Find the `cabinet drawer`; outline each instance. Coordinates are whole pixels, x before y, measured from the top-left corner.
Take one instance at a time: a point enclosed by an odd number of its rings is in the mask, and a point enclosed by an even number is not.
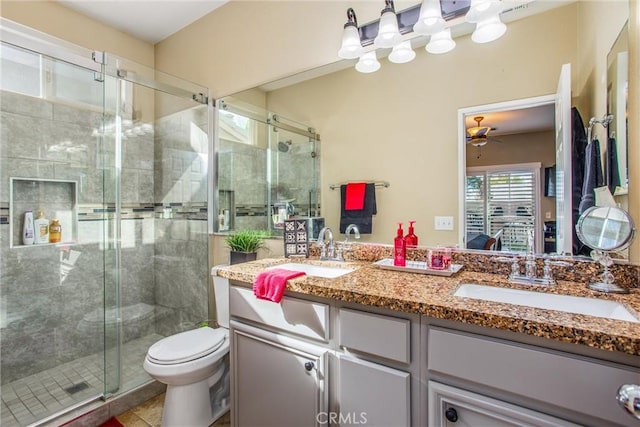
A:
[[[640,371],[629,367],[602,362],[542,348],[538,349],[530,346],[432,327],[429,331],[428,346],[428,368],[431,373],[440,373],[473,383],[504,391],[533,400],[549,404],[602,420],[598,425],[609,425],[640,426],[640,421],[634,420],[619,407],[616,401],[617,389],[624,384],[637,382]]]
[[[230,313],[232,317],[242,318],[272,328],[317,340],[328,341],[329,309],[328,305],[284,296],[280,303],[257,299],[253,293],[252,289],[235,286],[231,286],[229,290],[229,299]]]
[[[428,425],[432,427],[445,427],[451,425],[449,419],[457,418],[456,422],[463,426],[522,427],[579,427],[579,425],[544,414],[481,395],[457,388],[429,381],[428,385],[429,419]]]
[[[348,309],[341,309],[339,315],[339,344],[347,349],[363,352],[388,359],[405,363],[410,363],[410,320],[397,318]]]

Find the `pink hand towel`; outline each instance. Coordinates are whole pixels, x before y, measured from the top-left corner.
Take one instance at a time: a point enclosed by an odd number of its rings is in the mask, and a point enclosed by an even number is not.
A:
[[[288,280],[304,275],[304,272],[288,270],[286,269],[276,268],[274,269],[266,270],[258,274],[254,282],[253,287],[254,295],[258,298],[272,301],[278,303],[281,301]]]

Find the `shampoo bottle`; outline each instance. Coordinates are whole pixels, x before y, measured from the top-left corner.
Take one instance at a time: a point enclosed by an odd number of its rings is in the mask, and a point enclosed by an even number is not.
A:
[[[397,237],[394,240],[394,266],[402,266],[402,267],[406,266],[406,244],[403,235],[402,223],[398,223]]]
[[[62,228],[60,224],[58,219],[52,219],[49,228],[49,242],[52,243],[57,243],[61,242],[62,238]]]
[[[417,221],[413,220],[415,221],[409,221],[409,227],[407,235],[404,238],[406,246],[406,248],[416,248],[418,245],[418,236],[414,234],[414,228],[413,224]]]
[[[37,219],[34,221],[35,237],[35,244],[42,244],[49,243],[49,221],[45,218],[43,210],[39,210]]]
[[[35,239],[34,226],[33,215],[32,211],[26,211],[24,215],[24,219],[22,239],[22,243],[25,245],[30,245],[34,244]]]

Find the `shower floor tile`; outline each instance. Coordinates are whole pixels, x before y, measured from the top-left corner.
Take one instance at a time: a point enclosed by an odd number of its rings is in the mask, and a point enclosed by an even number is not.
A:
[[[5,384],[1,386],[0,424],[4,427],[21,427],[26,426],[80,402],[102,395],[104,386],[104,356],[102,352],[71,361],[51,369]],[[149,347],[164,336],[152,334],[128,342],[123,345],[121,351],[121,390],[127,390],[145,382],[151,378],[143,370],[142,363]]]

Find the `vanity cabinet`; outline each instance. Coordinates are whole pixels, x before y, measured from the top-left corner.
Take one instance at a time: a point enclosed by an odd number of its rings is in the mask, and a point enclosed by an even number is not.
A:
[[[400,313],[396,316],[387,315],[388,310],[371,309],[374,313],[340,305],[333,301],[285,296],[279,304],[256,299],[251,289],[245,284],[232,282],[229,293],[231,348],[232,424],[237,427],[253,426],[287,426],[366,425],[370,427],[406,427],[423,425],[419,420],[419,366],[417,357],[419,333],[419,316]]]
[[[251,289],[244,286],[230,286],[229,291],[231,358],[232,424],[239,427],[270,426],[318,426],[323,424],[323,415],[329,412],[328,396],[329,308],[327,304],[284,296],[279,304],[255,298]]]
[[[429,420],[440,420],[448,408],[458,406],[458,416],[470,425],[475,425],[470,420],[478,419],[479,413],[501,420],[505,414],[493,411],[495,405],[485,404],[478,407],[475,403],[484,400],[490,402],[492,398],[507,401],[512,405],[510,417],[518,413],[551,419],[546,424],[539,420],[529,425],[581,425],[598,427],[611,426],[640,426],[640,420],[635,420],[623,411],[616,402],[616,392],[621,385],[636,382],[640,375],[636,360],[633,366],[561,351],[556,348],[544,347],[497,337],[500,333],[493,331],[493,337],[431,325],[424,328],[427,349],[426,374],[424,379],[429,385]],[[470,391],[473,398],[455,402],[450,399],[459,399],[447,389],[443,398],[438,383],[458,388],[461,396]],[[519,420],[515,425],[528,425]],[[554,419],[542,414],[553,414]],[[491,425],[514,425],[497,423]]]
[[[337,376],[338,392],[338,399],[340,403],[340,413],[343,418],[351,416],[351,422],[345,422],[346,426],[357,423],[375,427],[406,426],[411,426],[411,406],[410,373],[341,354],[338,357],[339,363]]]
[[[435,382],[429,380],[428,385],[429,419],[428,427],[442,427],[454,425],[469,426],[516,427],[578,427],[579,425],[499,400]]]
[[[323,419],[317,415],[328,412],[328,397],[325,384],[327,360],[327,350],[322,347],[296,341],[246,325],[234,323],[233,328],[231,360],[233,372],[232,379],[234,424],[238,426],[308,426],[319,425]]]
[[[337,315],[338,325],[338,341],[339,347],[337,376],[337,396],[340,406],[340,413],[352,416],[360,416],[367,426],[393,427],[407,427],[411,425],[411,375],[408,371],[411,366],[411,323],[409,319],[344,308],[340,308]]]

